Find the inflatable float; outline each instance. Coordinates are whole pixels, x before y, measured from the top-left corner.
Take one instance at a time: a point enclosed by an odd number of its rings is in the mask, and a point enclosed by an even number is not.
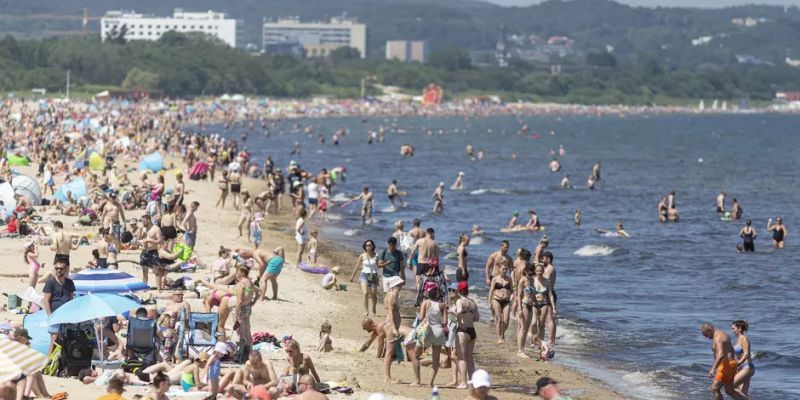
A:
[[[330,272],[330,268],[320,265],[312,265],[305,261],[303,261],[297,266],[300,270],[308,273],[319,274],[326,274]]]

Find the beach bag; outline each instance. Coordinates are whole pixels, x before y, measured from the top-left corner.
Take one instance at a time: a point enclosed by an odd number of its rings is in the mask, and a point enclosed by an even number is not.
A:
[[[401,363],[404,359],[405,357],[403,351],[403,345],[402,340],[399,340],[395,342],[394,347],[395,347],[394,352],[394,356],[393,360],[397,362],[397,363]]]
[[[173,253],[177,253],[181,251],[177,258],[185,262],[190,259],[193,252],[193,248],[188,246],[184,243],[176,243],[172,250]]]
[[[414,241],[412,236],[407,234],[404,234],[400,241],[400,247],[401,251],[406,252],[407,252],[411,251],[414,245]]]
[[[427,337],[430,332],[430,328],[427,321],[423,321],[416,326],[414,332],[415,332],[415,336],[416,346],[423,347],[426,342]]]

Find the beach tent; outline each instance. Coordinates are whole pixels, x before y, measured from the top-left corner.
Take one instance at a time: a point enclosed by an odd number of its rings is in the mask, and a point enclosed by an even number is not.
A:
[[[11,184],[5,182],[0,185],[0,212],[2,212],[2,216],[8,215],[9,213],[14,211],[16,207],[15,193]]]
[[[55,193],[55,197],[59,200],[64,203],[68,202],[67,195],[68,191],[72,193],[72,198],[76,200],[86,195],[87,193],[87,188],[85,182],[83,178],[79,178],[72,181],[63,184],[59,187]]]
[[[145,156],[140,159],[139,170],[142,171],[148,170],[154,172],[160,172],[163,168],[163,158],[159,152],[154,152]]]
[[[31,337],[31,348],[32,348],[43,354],[47,354],[50,342],[50,335],[48,331],[47,315],[43,309],[35,313],[26,315],[23,319],[23,326]]]
[[[8,161],[8,165],[13,166],[28,166],[29,164],[29,160],[24,156],[9,153],[5,156]]]
[[[39,184],[35,179],[25,175],[15,175],[12,180],[12,186],[15,193],[25,197],[35,205],[41,205],[42,193]]]

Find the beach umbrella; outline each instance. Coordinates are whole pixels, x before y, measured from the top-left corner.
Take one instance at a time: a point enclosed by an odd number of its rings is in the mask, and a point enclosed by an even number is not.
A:
[[[127,297],[113,294],[101,293],[97,294],[89,293],[85,295],[77,297],[64,304],[55,311],[50,314],[47,321],[49,325],[69,323],[77,323],[102,319],[102,318],[113,317],[140,306],[139,302]]]
[[[71,192],[73,200],[77,200],[81,197],[87,195],[87,189],[86,184],[83,178],[78,178],[66,183],[62,184],[56,191],[54,195],[57,199],[64,203],[68,203],[67,194],[69,192]]]
[[[6,182],[0,184],[0,211],[4,216],[10,212],[14,211],[16,207],[16,200],[14,196],[15,194],[12,185]]]
[[[99,333],[98,349],[103,359],[103,338],[102,319],[117,316],[140,306],[139,303],[127,297],[112,294],[102,293],[98,294],[88,293],[88,294],[75,298],[64,304],[55,311],[51,313],[47,320],[49,325],[69,323],[78,323],[86,321],[93,321],[95,327],[95,331]],[[103,370],[106,364],[103,362]]]
[[[110,269],[97,268],[93,269],[86,269],[69,276],[74,282],[76,289],[76,293],[81,294],[90,292],[93,293],[121,293],[141,291],[149,289],[148,285],[144,284],[141,280],[126,272]]]
[[[41,204],[42,192],[39,183],[34,179],[25,175],[15,175],[12,180],[12,185],[14,192],[29,199],[35,206]]]
[[[10,339],[4,338],[0,338],[0,382],[8,382],[13,380],[24,374],[28,376],[42,369],[45,365],[47,361],[47,357],[30,347]]]

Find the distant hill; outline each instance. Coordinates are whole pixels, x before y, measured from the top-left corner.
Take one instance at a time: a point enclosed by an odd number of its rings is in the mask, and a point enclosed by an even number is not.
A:
[[[434,50],[457,46],[474,50],[490,50],[495,47],[501,23],[508,34],[535,34],[545,38],[556,35],[567,36],[575,41],[575,47],[585,53],[603,51],[611,47],[619,59],[651,56],[660,59],[669,67],[694,68],[743,62],[783,63],[786,57],[800,58],[800,7],[746,6],[718,9],[660,8],[633,7],[606,0],[553,0],[529,7],[502,7],[484,2],[456,0],[235,0],[228,2],[205,0],[182,1],[171,0],[67,0],[50,1],[0,0],[0,33],[11,33],[18,37],[37,37],[81,30],[80,20],[61,20],[38,15],[81,16],[85,7],[93,17],[112,9],[134,9],[138,12],[169,15],[176,6],[191,10],[220,10],[244,21],[240,41],[259,44],[262,17],[297,16],[307,19],[322,19],[344,13],[357,17],[368,25],[368,54],[374,56],[382,55],[386,39],[427,39]],[[733,18],[749,18],[755,21],[755,26],[734,25]],[[99,32],[99,22],[90,21],[90,30]],[[28,15],[24,18],[8,17],[10,15]]]

